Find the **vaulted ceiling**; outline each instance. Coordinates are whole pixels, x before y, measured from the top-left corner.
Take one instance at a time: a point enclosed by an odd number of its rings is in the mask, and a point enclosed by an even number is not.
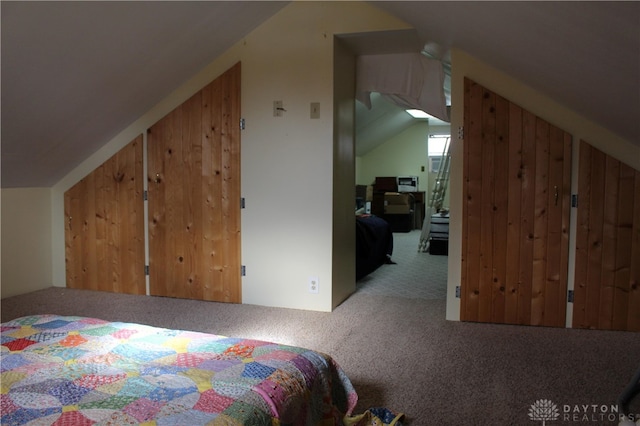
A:
[[[169,2],[19,2],[1,1],[1,121],[1,187],[30,187],[51,186],[77,165],[223,52],[283,7],[287,2],[257,1]],[[461,2],[373,1],[374,5],[407,22],[416,29],[420,43],[434,56],[447,62],[450,47],[456,47],[499,69],[634,143],[640,144],[640,2]]]

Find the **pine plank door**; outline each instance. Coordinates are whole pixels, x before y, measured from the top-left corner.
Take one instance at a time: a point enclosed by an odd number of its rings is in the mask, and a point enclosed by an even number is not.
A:
[[[578,179],[578,214],[576,236],[576,267],[574,293],[573,327],[606,330],[640,331],[640,172],[595,148],[586,142],[581,140],[580,147]]]
[[[143,142],[141,134],[108,160],[64,193],[65,229],[65,253],[66,285],[70,288],[86,289],[135,294],[146,294],[144,266],[144,217],[143,184]]]
[[[241,303],[240,195],[240,63],[238,63],[155,124],[148,131],[148,172],[150,291],[151,295],[235,303]]]
[[[466,321],[565,327],[566,321],[568,258],[568,234],[570,214],[571,136],[563,131],[469,79],[465,79],[464,129],[463,224],[461,287],[461,320]]]

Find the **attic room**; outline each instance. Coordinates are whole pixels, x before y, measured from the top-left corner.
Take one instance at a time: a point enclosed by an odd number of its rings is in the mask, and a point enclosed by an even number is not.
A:
[[[316,348],[337,357],[361,397],[355,413],[381,405],[407,414],[409,424],[445,424],[450,411],[437,395],[451,380],[454,385],[448,394],[471,402],[463,411],[479,424],[527,422],[527,408],[553,387],[555,404],[614,404],[638,366],[636,358],[617,354],[610,357],[611,372],[601,388],[570,395],[569,389],[583,388],[588,375],[562,384],[535,380],[548,371],[524,372],[530,391],[513,397],[512,383],[491,367],[483,373],[503,405],[486,413],[487,402],[468,389],[449,363],[456,355],[431,358],[438,371],[420,371],[421,381],[438,384],[433,390],[419,390],[420,380],[400,391],[403,372],[379,379],[381,365],[342,350],[348,340],[359,342],[382,361],[378,340],[340,325],[325,332],[315,324],[332,324],[343,315],[364,328],[363,317],[372,316],[377,327],[428,319],[421,329],[444,328],[453,334],[429,339],[450,349],[480,334],[490,341],[505,332],[505,346],[493,352],[479,341],[459,355],[466,361],[536,346],[541,340],[560,338],[557,331],[574,332],[561,335],[570,350],[531,356],[559,377],[571,351],[589,345],[639,353],[636,331],[640,331],[640,195],[640,124],[640,88],[639,3],[625,2],[485,4],[481,3],[402,2],[301,2],[87,3],[2,3],[2,257],[1,286],[3,323],[20,315],[41,313],[83,315],[72,310],[77,290],[68,285],[69,248],[65,237],[72,222],[64,195],[133,142],[145,150],[172,113],[234,67],[239,67],[237,108],[243,121],[237,181],[244,208],[239,209],[236,238],[238,303],[223,303],[219,312],[230,310],[233,321],[194,327],[185,321],[194,312],[218,311],[206,308],[182,308],[181,298],[162,308],[186,314],[159,321],[144,319],[145,301],[152,300],[148,275],[139,272],[143,283],[138,292],[101,293],[98,287],[88,290],[108,312],[93,311],[105,319],[233,335]],[[357,163],[354,141],[354,79],[357,51],[339,41],[355,34],[395,34],[414,33],[420,48],[437,46],[430,55],[451,69],[449,130],[451,134],[450,214],[446,301],[380,300],[356,297],[353,205]],[[479,126],[485,99],[535,121],[537,127],[566,140],[561,185],[543,179],[547,186],[540,190],[550,206],[564,207],[560,230],[548,229],[548,246],[562,247],[561,254],[519,259],[524,265],[518,272],[533,281],[540,274],[559,287],[527,287],[529,312],[521,307],[523,290],[500,282],[509,274],[506,261],[472,262],[491,253],[513,252],[488,240],[484,213],[475,216],[468,194],[496,197],[492,203],[499,211],[498,168],[478,189],[472,185],[478,172],[506,159],[484,153],[482,166],[473,168],[472,138],[485,133]],[[153,196],[153,188],[167,179],[145,158],[139,184]],[[235,308],[246,308],[244,316],[273,315],[273,327],[253,328]],[[148,261],[153,222],[139,224],[144,261]],[[376,45],[379,55],[406,48],[394,40]],[[596,185],[579,187],[592,180],[604,182],[599,201],[587,202]],[[603,88],[608,63],[618,63],[619,75]],[[518,228],[521,254],[529,241],[524,224]],[[21,306],[19,298],[47,293],[47,298]],[[417,337],[397,330],[388,332],[394,342]],[[420,413],[423,401],[434,399],[432,415]],[[344,311],[360,300],[355,320]],[[58,312],[38,312],[55,299]],[[584,360],[585,369],[601,366],[596,358]],[[608,247],[619,245],[612,257],[601,257]],[[600,223],[600,234],[588,233],[594,226],[589,217]],[[509,224],[494,234],[506,236],[514,227]],[[376,374],[362,367],[366,362],[379,366]],[[524,356],[505,368],[521,369]],[[392,317],[404,311],[413,313],[409,320]],[[281,101],[283,113],[276,117],[273,104]],[[604,249],[598,253],[587,248],[593,241]],[[141,214],[154,214],[152,199]],[[620,183],[598,164],[616,171]],[[293,317],[276,323],[281,311]],[[116,272],[103,281],[119,282]],[[605,205],[614,207],[598,210],[589,205]],[[542,245],[537,235],[531,246]],[[524,328],[516,325],[553,325]],[[594,62],[593,51],[603,52]]]

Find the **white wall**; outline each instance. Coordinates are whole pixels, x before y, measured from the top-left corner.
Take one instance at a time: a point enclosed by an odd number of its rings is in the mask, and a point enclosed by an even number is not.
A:
[[[577,165],[579,140],[583,139],[604,152],[640,170],[640,148],[623,139],[609,131],[577,114],[509,76],[493,68],[460,50],[454,49],[452,53],[452,115],[451,130],[452,134],[451,157],[450,205],[451,209],[448,265],[447,320],[460,320],[460,299],[455,298],[455,287],[460,284],[461,272],[462,209],[463,141],[457,138],[457,129],[463,126],[464,91],[464,76],[469,78],[573,135],[573,161],[572,192],[577,193]],[[575,265],[575,243],[576,209],[572,209],[571,218],[569,253],[569,289],[573,289],[573,272]],[[572,306],[570,303],[567,315],[567,326],[571,326]]]
[[[427,121],[416,121],[416,123],[366,154],[356,158],[356,184],[361,185],[370,185],[374,183],[376,176],[401,176],[405,175],[418,176],[419,180],[419,190],[425,192],[426,201],[430,199],[437,174],[429,172],[428,153],[428,134],[450,135],[450,125],[429,125]],[[444,206],[448,206],[449,195],[447,191]],[[421,171],[423,166],[425,171]]]
[[[246,208],[242,213],[242,263],[246,266],[247,276],[243,278],[243,303],[325,311],[332,309],[333,191],[334,154],[333,133],[333,34],[408,28],[406,24],[368,4],[356,2],[293,2],[250,34],[133,124],[54,186],[52,211],[53,221],[53,283],[58,286],[65,286],[63,195],[66,190],[132,139],[238,61],[242,61],[242,112],[247,127],[242,133],[242,193],[246,200]],[[308,276],[318,276],[321,291],[317,294],[308,293]],[[273,100],[282,100],[286,111],[282,117],[273,117]],[[309,119],[310,102],[320,102],[321,119]],[[351,202],[347,207],[352,214]]]
[[[1,280],[0,291],[3,298],[46,288],[52,286],[51,275],[51,206],[51,188],[31,188],[29,189],[4,189],[0,190],[1,242]]]
[[[427,141],[429,129],[427,121],[417,121],[413,125],[359,158],[357,165],[358,169],[357,174],[358,178],[357,185],[370,185],[374,183],[376,177],[395,176],[418,176],[419,191],[427,191],[428,168],[427,147]],[[421,167],[425,167],[425,172],[422,171]]]

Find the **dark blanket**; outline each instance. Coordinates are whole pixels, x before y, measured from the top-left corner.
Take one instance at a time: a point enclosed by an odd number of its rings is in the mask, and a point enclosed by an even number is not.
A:
[[[356,216],[356,281],[362,278],[375,270],[384,263],[390,263],[393,249],[393,235],[390,225],[383,219],[379,217],[371,215],[363,215],[361,216]]]

